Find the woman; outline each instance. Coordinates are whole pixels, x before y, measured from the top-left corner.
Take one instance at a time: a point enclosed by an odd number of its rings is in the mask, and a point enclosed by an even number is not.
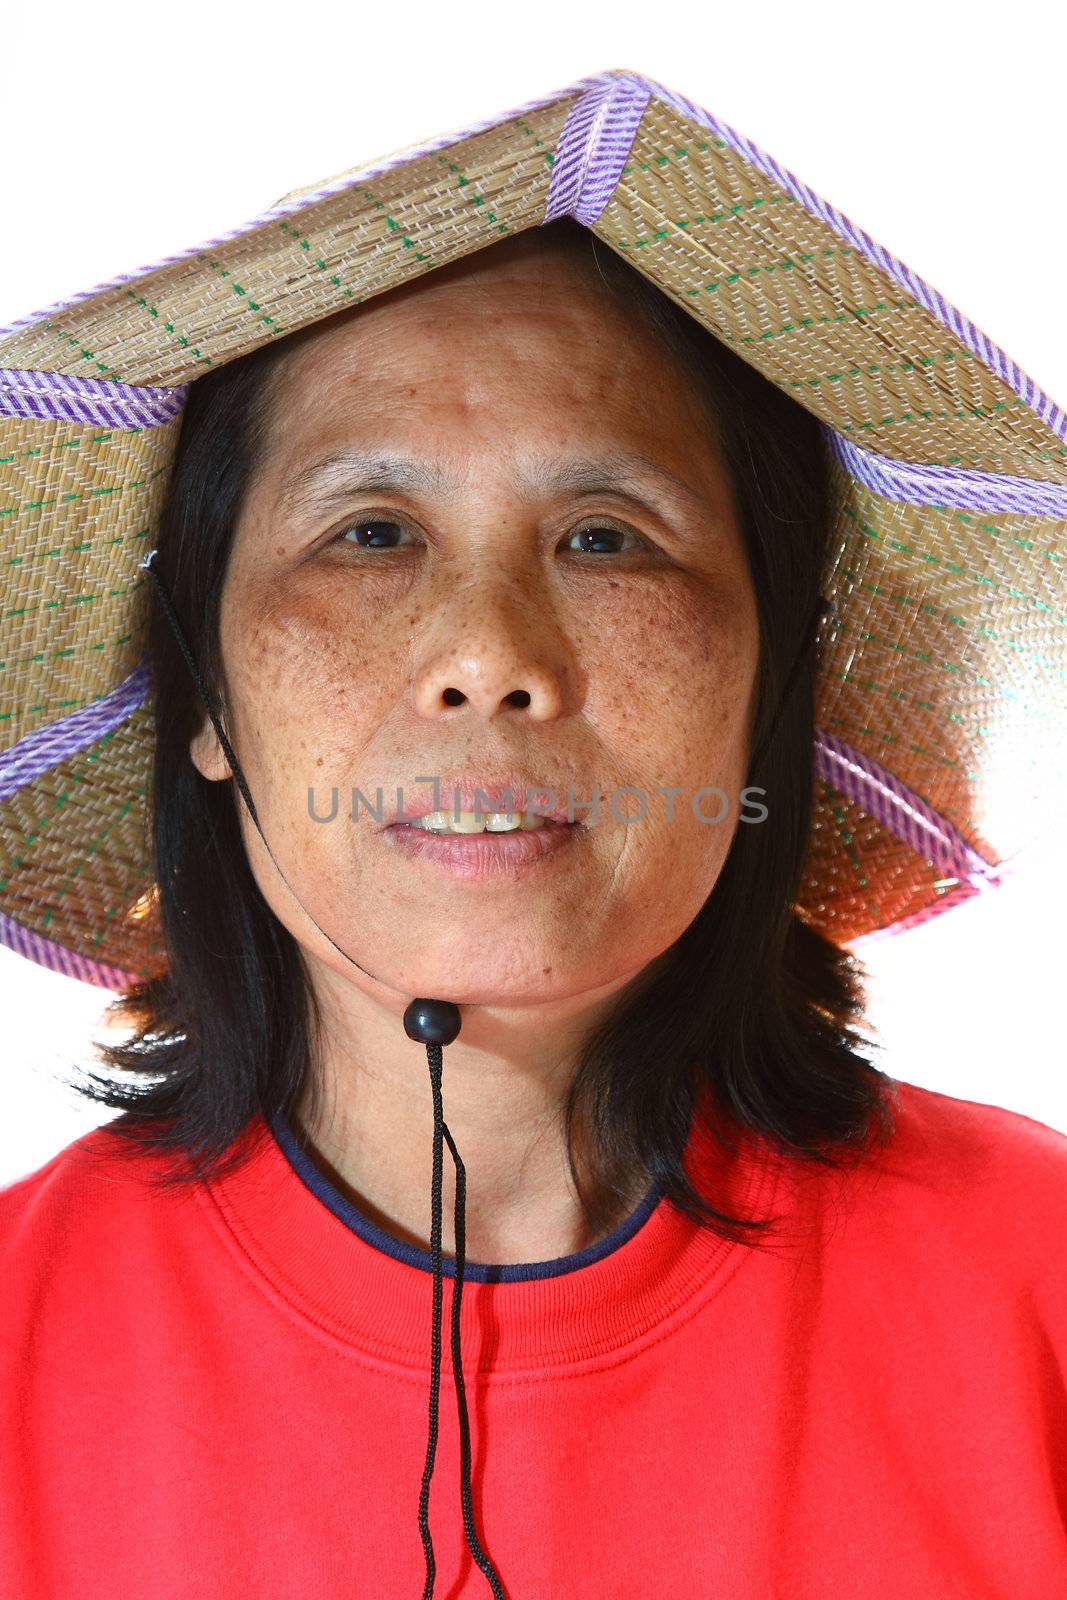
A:
[[[453,1594],[1009,1596],[1067,1593],[1067,1294],[1053,1246],[1067,1199],[1067,1140],[1024,1118],[895,1083],[863,1058],[858,967],[796,904],[811,832],[816,626],[833,551],[830,474],[815,417],[567,217],[511,236],[229,361],[192,384],[147,575],[155,697],[152,853],[167,965],[130,990],[120,1013],[137,1026],[88,1091],[125,1114],[0,1196],[6,1318],[0,1555],[5,1595]],[[452,1317],[451,1359],[440,1360],[441,1318]]]

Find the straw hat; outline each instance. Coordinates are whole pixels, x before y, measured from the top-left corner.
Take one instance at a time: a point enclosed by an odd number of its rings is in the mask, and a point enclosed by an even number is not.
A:
[[[633,72],[612,70],[495,117],[296,192],[233,231],[0,329],[0,572],[0,940],[46,966],[116,989],[164,961],[154,917],[146,796],[151,770],[153,696],[142,647],[149,586],[139,563],[152,547],[189,384],[217,365],[513,233],[570,213],[822,422],[835,488],[833,556],[822,590],[837,606],[820,624],[814,822],[798,911],[837,942],[912,924],[1000,880],[1006,861],[1047,828],[1062,799],[1067,738],[1067,418],[1003,352],[911,270],[750,141],[683,97]]]

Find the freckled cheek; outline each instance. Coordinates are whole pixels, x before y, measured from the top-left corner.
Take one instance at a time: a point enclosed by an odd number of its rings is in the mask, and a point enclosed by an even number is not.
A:
[[[309,753],[316,763],[321,756],[329,760],[331,750],[350,752],[359,743],[361,730],[372,728],[380,711],[376,697],[393,681],[400,638],[392,630],[366,626],[366,619],[352,617],[350,625],[338,613],[336,602],[308,598],[261,610],[253,624],[234,629],[228,656],[228,674],[244,717],[253,724],[258,741],[275,755]]]
[[[634,758],[644,756],[657,771],[670,768],[680,782],[718,765],[744,737],[744,722],[758,657],[758,637],[743,596],[708,597],[705,592],[676,589],[636,602],[621,590],[613,607],[606,607],[585,631],[591,699],[599,719],[625,734]]]

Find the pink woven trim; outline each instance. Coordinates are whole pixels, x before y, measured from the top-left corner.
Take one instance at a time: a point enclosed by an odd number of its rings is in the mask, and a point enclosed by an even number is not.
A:
[[[95,379],[34,370],[0,369],[0,415],[27,418],[52,419],[130,431],[154,427],[172,420],[184,408],[189,384],[161,387],[127,384],[115,380]]]
[[[135,669],[112,690],[92,703],[32,731],[0,754],[0,803],[62,761],[101,739],[120,725],[144,703],[151,685],[150,665],[146,655]]]
[[[160,258],[133,271],[117,275],[1,327],[0,339],[47,318],[61,313],[102,292],[145,277],[165,267],[215,249],[219,246],[254,230],[273,220],[281,219],[302,211],[333,195],[364,184],[390,171],[515,118],[554,103],[602,82],[613,74],[597,74],[493,116],[450,132],[362,169],[354,175],[339,178],[309,193],[300,195],[270,208],[223,234],[210,238],[180,252]]]
[[[642,74],[616,69],[578,80],[568,86],[413,148],[264,212],[224,234],[84,290],[0,328],[0,339],[50,316],[56,315],[104,291],[147,276],[163,267],[213,249],[266,223],[299,212],[331,195],[366,182],[390,170],[524,114],[576,94],[608,86],[614,94],[629,86],[633,105],[640,95],[653,95],[691,121],[709,129],[725,143],[904,287],[1013,391],[1058,437],[1067,441],[1067,414],[997,345],[919,275],[757,145],[691,101]]]
[[[1000,868],[981,857],[952,825],[884,766],[836,737],[817,728],[815,742],[815,774],[871,815],[918,854],[946,874],[969,882],[995,878]]]
[[[53,971],[110,990],[121,991],[142,980],[135,974],[129,973],[110,965],[89,959],[24,927],[0,911],[0,943],[22,956]]]
[[[929,921],[951,908],[978,895],[987,896],[988,892],[1003,885],[1011,880],[1023,861],[1029,858],[1028,850],[1019,852],[999,862],[994,872],[987,877],[979,876],[962,881],[925,907],[883,928],[859,936],[849,944],[856,947],[891,937]]]
[[[981,511],[1067,520],[1067,485],[997,473],[911,463],[883,456],[860,447],[825,422],[820,427],[830,452],[852,477],[882,496],[912,504],[961,507]]]
[[[562,130],[552,164],[552,174],[542,225],[567,215],[590,227],[610,200],[631,149],[633,141],[651,92],[628,77],[609,79],[589,89],[574,105]]]
[[[1013,391],[1059,438],[1067,441],[1067,414],[1028,376],[1008,354],[906,264],[820,196],[763,149],[695,103],[646,76],[626,71],[601,75],[630,82],[637,89],[646,90],[687,119],[711,130],[720,140],[787,193],[901,285],[923,307],[928,310]]]
[[[960,883],[920,910],[883,928],[874,930],[849,942],[852,948],[858,949],[866,945],[891,937],[936,918],[944,912],[983,892],[977,881]],[[994,886],[992,880],[985,887],[990,888]]]

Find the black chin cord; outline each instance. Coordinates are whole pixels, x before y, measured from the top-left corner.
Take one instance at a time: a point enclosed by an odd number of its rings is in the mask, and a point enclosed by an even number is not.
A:
[[[465,1242],[465,1169],[443,1115],[442,1084],[443,1048],[459,1035],[461,1020],[458,1006],[446,1000],[420,999],[411,1001],[404,1014],[405,1031],[413,1041],[426,1044],[434,1111],[433,1160],[431,1200],[431,1255],[433,1270],[432,1358],[427,1453],[419,1501],[419,1524],[427,1570],[422,1600],[432,1600],[436,1568],[428,1520],[429,1489],[434,1465],[438,1432],[443,1288],[441,1263],[443,1143],[447,1142],[456,1172],[454,1227],[456,1247],[451,1323],[451,1353],[458,1408],[461,1460],[461,1500],[465,1534],[472,1557],[488,1581],[495,1600],[507,1600],[500,1579],[478,1540],[472,1509],[470,1438],[462,1367],[460,1321]],[[218,718],[167,591],[153,563],[158,551],[152,550],[139,565],[152,579],[162,608],[215,729],[244,802],[278,874],[313,925],[346,960],[377,982],[382,981],[347,955],[313,919],[289,885],[263,833],[244,775]]]
[[[428,1500],[437,1444],[441,1354],[442,1288],[441,1261],[443,1142],[447,1142],[456,1172],[455,1227],[455,1271],[451,1318],[452,1365],[457,1397],[461,1460],[461,1497],[465,1535],[473,1559],[487,1579],[496,1600],[506,1600],[499,1576],[481,1546],[475,1527],[472,1506],[470,1440],[461,1355],[461,1301],[465,1255],[465,1169],[449,1129],[444,1122],[441,1087],[443,1045],[452,1042],[460,1028],[459,1008],[449,1001],[414,1000],[405,1011],[404,1024],[409,1037],[426,1043],[434,1110],[431,1246],[433,1273],[433,1316],[431,1380],[427,1453],[420,1496],[419,1521],[427,1568],[422,1600],[431,1600],[434,1586],[435,1564],[428,1522]]]

